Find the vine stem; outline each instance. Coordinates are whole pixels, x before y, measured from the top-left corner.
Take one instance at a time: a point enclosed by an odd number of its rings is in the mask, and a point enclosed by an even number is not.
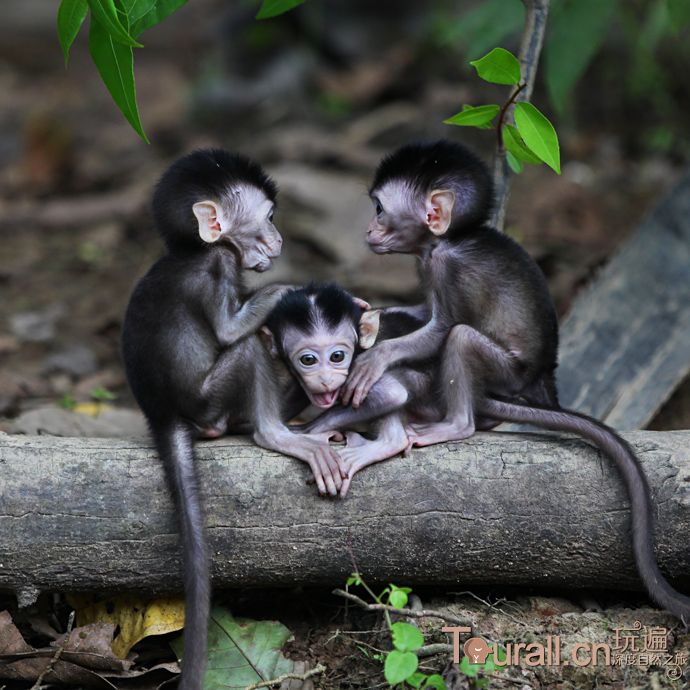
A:
[[[522,0],[526,10],[525,25],[523,31],[519,55],[523,80],[523,88],[519,88],[504,107],[499,120],[499,141],[494,161],[495,206],[492,221],[493,226],[502,231],[504,227],[506,210],[510,189],[510,170],[508,166],[500,129],[512,106],[515,101],[529,101],[533,91],[539,58],[543,43],[549,8],[550,0]]]

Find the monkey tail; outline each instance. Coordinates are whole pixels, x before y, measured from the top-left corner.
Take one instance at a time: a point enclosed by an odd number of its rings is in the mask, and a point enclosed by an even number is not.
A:
[[[609,427],[589,416],[568,410],[543,408],[492,399],[488,399],[480,406],[480,414],[504,421],[531,424],[551,430],[572,432],[588,440],[614,460],[624,479],[631,504],[632,520],[633,550],[639,574],[651,598],[674,615],[681,619],[684,625],[690,624],[690,598],[676,591],[665,578],[658,567],[654,550],[653,535],[653,521],[649,487],[642,468],[631,447]]]
[[[193,450],[193,432],[187,424],[174,423],[154,432],[154,438],[160,457],[164,464],[171,489],[175,497],[181,528],[184,564],[185,612],[184,644],[181,679],[177,690],[201,690],[206,662],[207,634],[210,605],[210,569],[205,536],[204,517]]]

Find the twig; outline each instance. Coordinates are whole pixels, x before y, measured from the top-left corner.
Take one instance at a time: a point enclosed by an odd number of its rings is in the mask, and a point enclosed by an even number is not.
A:
[[[290,673],[284,674],[276,678],[246,686],[244,690],[257,690],[260,688],[266,688],[280,684],[287,680],[306,680],[311,677],[324,673],[326,669],[325,665],[319,664],[316,667],[303,674]]]
[[[542,47],[549,8],[550,0],[522,0],[526,10],[525,26],[523,31],[519,56],[521,64],[524,87],[519,95],[514,94],[519,101],[529,101],[531,97],[534,86],[538,62]],[[495,208],[492,223],[498,230],[502,231],[504,226],[506,209],[510,190],[510,171],[507,163],[505,147],[501,145],[497,150],[494,162]]]
[[[426,645],[416,650],[415,653],[418,657],[423,658],[440,654],[452,654],[454,650],[454,646],[452,644],[442,643],[431,643],[433,644]]]
[[[52,671],[55,665],[59,660],[69,639],[69,637],[73,627],[75,615],[75,611],[72,611],[69,616],[67,625],[66,634],[63,642],[58,647],[51,660],[40,674],[30,690],[38,690],[44,686],[42,684],[45,677],[48,673]]]
[[[469,626],[474,630],[473,624],[456,616],[438,611],[426,609],[414,610],[406,608],[398,608],[384,604],[370,604],[355,595],[340,589],[335,589],[332,593],[337,596],[342,597],[354,602],[364,609],[372,611],[381,611],[390,613],[394,613],[398,615],[418,618],[429,617],[434,617],[459,626]]]
[[[484,605],[488,608],[500,614],[505,616],[519,625],[525,627],[527,624],[505,610],[499,607],[499,604],[507,603],[507,599],[501,599],[494,603],[492,603],[480,597],[473,592],[469,591],[464,591],[462,592],[451,592],[449,593],[458,596],[468,595]]]

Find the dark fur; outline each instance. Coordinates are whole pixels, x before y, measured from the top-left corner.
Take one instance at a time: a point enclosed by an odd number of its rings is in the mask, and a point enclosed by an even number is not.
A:
[[[296,289],[285,294],[274,308],[266,322],[267,328],[274,334],[279,352],[283,356],[281,336],[288,325],[309,334],[313,333],[320,316],[333,329],[345,321],[352,322],[356,331],[362,311],[349,294],[339,286],[334,284],[320,284],[312,283],[303,288]]]
[[[230,348],[219,336],[249,297],[243,287],[237,254],[226,244],[205,245],[199,238],[191,204],[204,199],[217,199],[237,182],[257,186],[273,199],[277,190],[258,165],[245,158],[218,150],[198,151],[174,163],[158,183],[153,202],[155,224],[168,249],[135,287],[125,316],[122,340],[122,350],[128,381],[148,423],[178,508],[183,542],[186,613],[184,655],[181,690],[200,690],[206,655],[206,641],[210,595],[208,554],[204,532],[204,518],[193,451],[193,440],[203,429],[223,433],[228,428],[246,431],[253,421],[254,368],[264,353],[257,339],[247,339]],[[268,311],[276,301],[258,296],[256,309]]]
[[[555,379],[558,342],[557,318],[545,279],[536,264],[520,246],[485,223],[490,210],[491,186],[488,170],[474,155],[458,144],[443,142],[405,146],[383,160],[376,173],[370,194],[380,206],[378,195],[391,181],[404,182],[402,194],[409,193],[417,203],[400,204],[400,209],[382,209],[370,226],[369,234],[386,240],[387,251],[415,252],[420,258],[420,269],[428,300],[428,322],[411,334],[387,340],[357,358],[344,388],[343,400],[357,400],[377,380],[358,410],[344,409],[327,413],[309,428],[313,431],[343,427],[355,422],[377,418],[376,407],[384,414],[400,410],[421,395],[399,376],[409,365],[435,357],[438,387],[433,399],[439,418],[435,428],[451,426],[463,438],[478,428],[487,428],[497,421],[525,422],[551,429],[576,432],[594,443],[617,463],[626,483],[633,510],[633,546],[640,575],[651,597],[686,622],[690,621],[690,600],[673,589],[660,573],[654,556],[651,506],[647,481],[631,448],[609,428],[586,416],[559,408]],[[423,231],[423,220],[405,209],[418,209],[430,191],[451,188],[458,195],[474,195],[454,207],[450,226],[442,238]],[[406,385],[409,394],[403,397],[395,383]],[[427,437],[427,442],[434,442],[446,431]],[[403,363],[407,365],[383,374],[387,369]]]
[[[155,223],[169,251],[184,251],[204,246],[197,232],[189,232],[196,224],[192,210],[193,203],[209,198],[218,200],[229,188],[238,183],[244,183],[262,190],[270,200],[276,203],[277,187],[258,164],[245,156],[220,149],[203,149],[194,152],[176,161],[164,174],[157,185],[153,196],[152,209]]]
[[[446,236],[449,240],[454,233],[484,223],[488,220],[493,202],[493,182],[488,170],[482,160],[464,146],[445,140],[439,140],[434,142],[409,144],[384,157],[377,168],[370,190],[370,194],[380,187],[386,182],[399,179],[408,182],[416,193],[423,195],[435,188],[444,186],[453,188],[459,196],[464,195],[471,197],[471,202]]]

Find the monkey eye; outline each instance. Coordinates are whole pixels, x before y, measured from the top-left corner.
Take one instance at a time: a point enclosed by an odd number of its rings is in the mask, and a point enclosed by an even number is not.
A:
[[[338,350],[333,352],[330,356],[330,361],[333,363],[342,363],[345,359],[346,355],[344,351]]]
[[[303,365],[309,367],[315,365],[317,362],[317,357],[313,354],[308,353],[303,355],[299,358],[299,362]]]
[[[377,216],[379,216],[383,214],[383,208],[381,204],[378,200],[376,200],[375,205],[375,212]]]
[[[269,213],[267,218],[269,222],[273,223],[274,211],[272,208],[271,211]]]

